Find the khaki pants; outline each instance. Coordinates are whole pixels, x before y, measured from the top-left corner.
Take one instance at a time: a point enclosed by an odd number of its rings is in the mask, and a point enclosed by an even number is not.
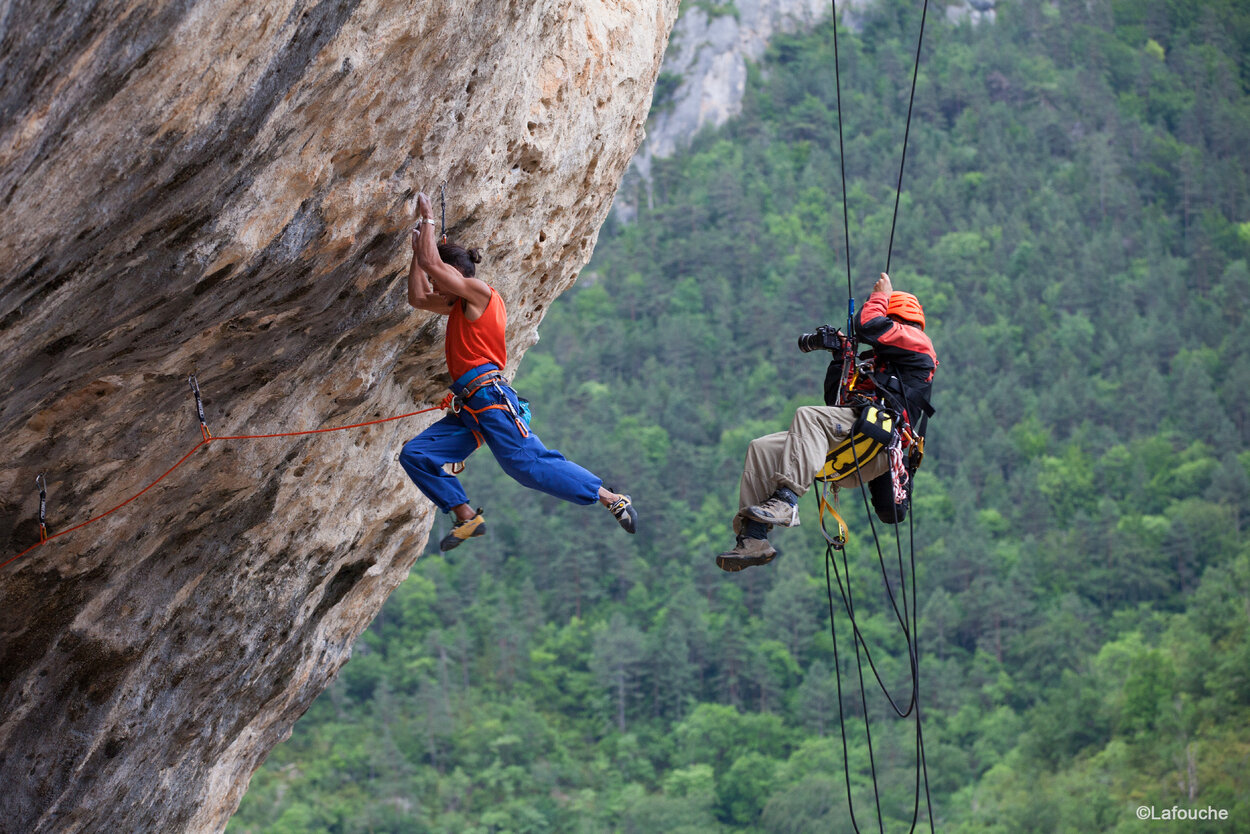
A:
[[[785,486],[801,496],[805,493],[824,464],[829,450],[847,438],[857,413],[846,407],[804,406],[797,409],[789,431],[777,432],[751,441],[747,451],[740,487],[740,511],[768,500],[779,486]],[[889,470],[888,454],[879,453],[854,473],[838,482],[837,487],[858,487]],[[739,532],[741,520],[741,514],[734,521],[734,530]]]

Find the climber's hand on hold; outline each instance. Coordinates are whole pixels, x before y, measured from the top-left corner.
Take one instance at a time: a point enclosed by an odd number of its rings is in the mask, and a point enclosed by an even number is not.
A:
[[[433,224],[432,213],[432,206],[429,198],[423,191],[417,194],[417,219],[412,229],[411,236],[411,243],[414,254],[418,253],[421,246],[420,242],[422,230],[428,226],[432,228]]]

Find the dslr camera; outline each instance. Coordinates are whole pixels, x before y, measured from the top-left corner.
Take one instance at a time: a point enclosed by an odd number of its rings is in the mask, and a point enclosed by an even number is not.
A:
[[[835,328],[828,325],[821,325],[812,333],[804,333],[798,337],[798,349],[804,353],[819,350],[839,351],[842,347],[843,335]]]

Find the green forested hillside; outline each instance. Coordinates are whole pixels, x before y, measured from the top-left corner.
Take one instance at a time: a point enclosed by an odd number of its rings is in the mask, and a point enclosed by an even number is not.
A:
[[[936,828],[954,832],[1142,831],[1137,806],[1227,809],[1226,822],[1185,824],[1185,830],[1250,831],[1250,485],[1250,8],[1235,0],[1002,2],[994,26],[952,27],[930,16],[891,267],[895,285],[922,298],[940,359],[926,464],[917,480],[916,537],[921,698]],[[352,661],[255,777],[230,832],[849,832],[821,542],[810,497],[801,527],[774,536],[783,553],[772,565],[731,575],[715,569],[713,555],[728,546],[743,451],[751,437],[786,427],[795,406],[818,401],[824,360],[794,349],[798,333],[845,319],[845,275],[831,25],[805,36],[780,38],[752,74],[742,116],[656,168],[634,223],[608,226],[579,285],[552,307],[516,381],[542,438],[635,496],[642,530],[628,538],[602,509],[568,506],[510,484],[486,453],[469,460],[471,500],[485,507],[491,532],[442,558],[430,549],[360,641]],[[885,261],[920,3],[880,2],[858,35],[839,29],[854,290],[861,302]],[[905,699],[911,683],[902,636],[887,603],[862,507],[846,495],[858,618],[886,682]],[[910,723],[893,719],[879,692],[868,700],[887,831],[905,830],[912,817],[915,760]],[[846,688],[851,774],[860,829],[877,830],[858,698]],[[843,684],[856,679],[842,618]]]

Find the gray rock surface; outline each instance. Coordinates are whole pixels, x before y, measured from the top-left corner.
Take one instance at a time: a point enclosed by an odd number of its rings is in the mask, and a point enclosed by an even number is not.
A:
[[[628,221],[636,212],[632,202],[641,198],[638,185],[649,181],[653,159],[669,157],[705,127],[717,127],[741,111],[749,62],[760,60],[774,35],[808,30],[828,17],[833,5],[826,0],[734,0],[724,3],[712,2],[686,3],[673,32],[661,72],[675,83],[662,101],[657,101],[648,121],[647,137],[630,167],[615,210],[618,218]],[[959,0],[931,4],[929,24],[937,23],[943,15],[949,23],[969,22],[976,24],[995,20],[995,0]],[[876,0],[841,0],[837,4],[839,15],[850,30],[859,32],[864,13]]]
[[[413,193],[447,183],[451,237],[485,250],[481,273],[508,301],[511,371],[536,337],[545,309],[585,265],[619,180],[637,145],[677,0],[456,0],[436,4],[369,0],[102,0],[67,4],[17,0],[0,8],[0,441],[0,563],[37,542],[35,475],[47,472],[50,533],[57,534],[112,507],[154,481],[201,440],[186,377],[198,373],[211,430],[218,436],[280,432],[356,423],[432,406],[443,394],[442,320],[406,306],[404,283]],[[348,658],[352,643],[413,564],[428,535],[433,512],[395,463],[400,444],[438,416],[306,437],[210,442],[146,495],[91,525],[53,539],[0,570],[0,830],[29,833],[220,831],[237,805],[251,774]]]
[[[947,21],[956,24],[966,22],[975,25],[985,23],[993,23],[996,18],[996,6],[997,0],[964,0],[964,2],[948,4],[945,9],[945,16]]]
[[[648,177],[651,158],[667,158],[706,125],[718,126],[739,112],[745,90],[747,62],[761,59],[770,39],[777,33],[803,30],[828,17],[831,7],[827,0],[735,0],[731,3],[690,3],[685,6],[673,32],[661,71],[682,79],[668,101],[660,103],[648,122],[648,138],[635,159],[634,166],[642,177]]]

